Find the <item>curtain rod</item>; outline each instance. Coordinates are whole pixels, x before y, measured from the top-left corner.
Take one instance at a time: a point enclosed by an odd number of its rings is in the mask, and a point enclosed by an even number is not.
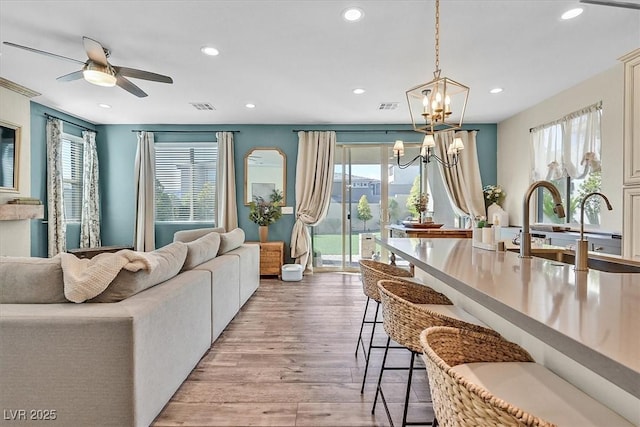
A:
[[[376,130],[372,129],[366,130],[353,130],[350,129],[346,130],[333,130],[337,133],[383,133],[387,134],[392,133],[405,133],[403,132],[422,133],[416,131],[412,129],[402,130]],[[328,131],[332,130],[323,130],[305,129],[295,129],[291,131],[295,133],[302,131],[308,132],[312,131],[321,132]],[[459,129],[455,131],[474,131],[479,132],[479,129]]]
[[[542,129],[562,122],[567,120],[571,116],[580,112],[594,108],[598,110],[602,110],[602,100],[595,103],[565,115],[564,117],[529,129],[530,133],[538,129]]]
[[[412,130],[379,130],[375,129],[363,130],[355,130],[351,129],[347,130],[333,130],[329,129],[329,130],[323,129],[325,130],[305,129],[293,129],[292,132],[298,132],[303,131],[310,132],[312,131],[317,132],[332,131],[346,133],[384,133],[386,134],[391,133],[412,132],[416,132]]]
[[[52,118],[57,119],[61,121],[75,126],[88,131],[91,131],[97,134],[99,132],[95,130],[87,127],[64,119],[56,116],[51,115],[47,113],[44,113],[44,116],[48,118]]]
[[[142,132],[165,133],[208,133],[225,132],[240,133],[240,131],[238,130],[204,130],[200,131],[196,130],[167,130],[163,131],[161,130],[157,131],[151,130],[131,130],[131,132]]]

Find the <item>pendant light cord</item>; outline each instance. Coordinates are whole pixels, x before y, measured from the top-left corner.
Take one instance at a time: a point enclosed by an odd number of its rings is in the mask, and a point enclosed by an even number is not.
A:
[[[439,0],[435,0],[435,12],[436,10],[435,17],[435,66],[434,77],[439,78],[440,74],[440,70],[439,63],[440,65],[439,52],[440,44],[439,31],[440,27],[439,26],[439,20],[440,16],[439,9]]]

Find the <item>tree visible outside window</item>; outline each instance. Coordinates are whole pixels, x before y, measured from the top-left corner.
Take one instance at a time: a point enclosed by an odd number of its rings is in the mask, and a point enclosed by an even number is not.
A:
[[[390,220],[390,223],[394,224],[398,222],[400,220],[401,216],[400,208],[398,203],[396,199],[394,198],[389,198],[388,205],[388,212]]]
[[[366,195],[362,195],[358,202],[357,211],[357,218],[364,222],[363,231],[366,231],[366,221],[371,220],[373,217],[371,212],[371,208],[367,199]]]

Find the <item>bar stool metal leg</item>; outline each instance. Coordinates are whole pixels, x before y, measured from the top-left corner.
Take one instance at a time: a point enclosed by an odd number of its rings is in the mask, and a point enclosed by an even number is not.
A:
[[[404,408],[402,424],[402,427],[405,427],[407,424],[407,416],[408,408],[412,379],[414,362],[415,358],[415,352],[411,351],[411,357],[408,376]]]
[[[390,341],[392,340],[388,337],[383,358],[383,360],[378,380],[376,390],[375,396],[371,413],[374,414],[378,396],[380,392],[381,383],[383,374],[385,368],[386,360],[389,348]],[[387,414],[391,423],[391,418],[387,408]]]
[[[362,349],[365,357],[367,357],[367,355],[366,351],[364,347],[364,343],[362,339],[362,334],[364,326],[366,322],[366,318],[370,297],[367,297],[365,308],[363,316],[359,335],[355,352],[355,356],[357,357],[358,349],[362,344]]]
[[[366,355],[365,369],[361,389],[361,394],[363,394],[369,365],[371,354],[372,348],[377,348],[380,346],[374,346],[373,343],[376,327],[376,323],[382,323],[377,321],[378,314],[380,306],[380,303],[376,302],[376,307],[374,321],[372,326],[371,335],[369,343],[369,349]]]

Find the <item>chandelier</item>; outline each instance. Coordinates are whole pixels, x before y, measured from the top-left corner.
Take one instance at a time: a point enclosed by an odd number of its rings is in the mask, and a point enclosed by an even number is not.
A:
[[[402,141],[397,141],[394,150],[398,165],[404,168],[420,158],[427,164],[432,157],[445,167],[454,167],[458,162],[458,152],[464,148],[461,138],[455,138],[448,148],[446,153],[451,160],[441,159],[433,153],[435,142],[434,136],[439,133],[461,129],[469,91],[468,87],[446,77],[441,77],[439,51],[440,45],[439,0],[435,0],[435,70],[433,74],[434,78],[427,83],[421,84],[406,91],[406,95],[411,115],[412,123],[414,130],[425,134],[420,154],[407,164],[401,165],[400,157],[404,152]]]
[[[451,161],[443,160],[434,153],[435,143],[434,134],[426,134],[421,147],[420,154],[419,154],[409,161],[405,163],[401,163],[400,159],[404,154],[404,143],[400,140],[396,140],[393,149],[394,154],[396,158],[397,165],[400,169],[404,169],[413,164],[416,160],[420,159],[422,163],[429,163],[433,159],[445,167],[451,168],[457,165],[459,161],[459,152],[465,148],[462,139],[459,137],[455,137],[447,149],[447,156],[451,158]]]

